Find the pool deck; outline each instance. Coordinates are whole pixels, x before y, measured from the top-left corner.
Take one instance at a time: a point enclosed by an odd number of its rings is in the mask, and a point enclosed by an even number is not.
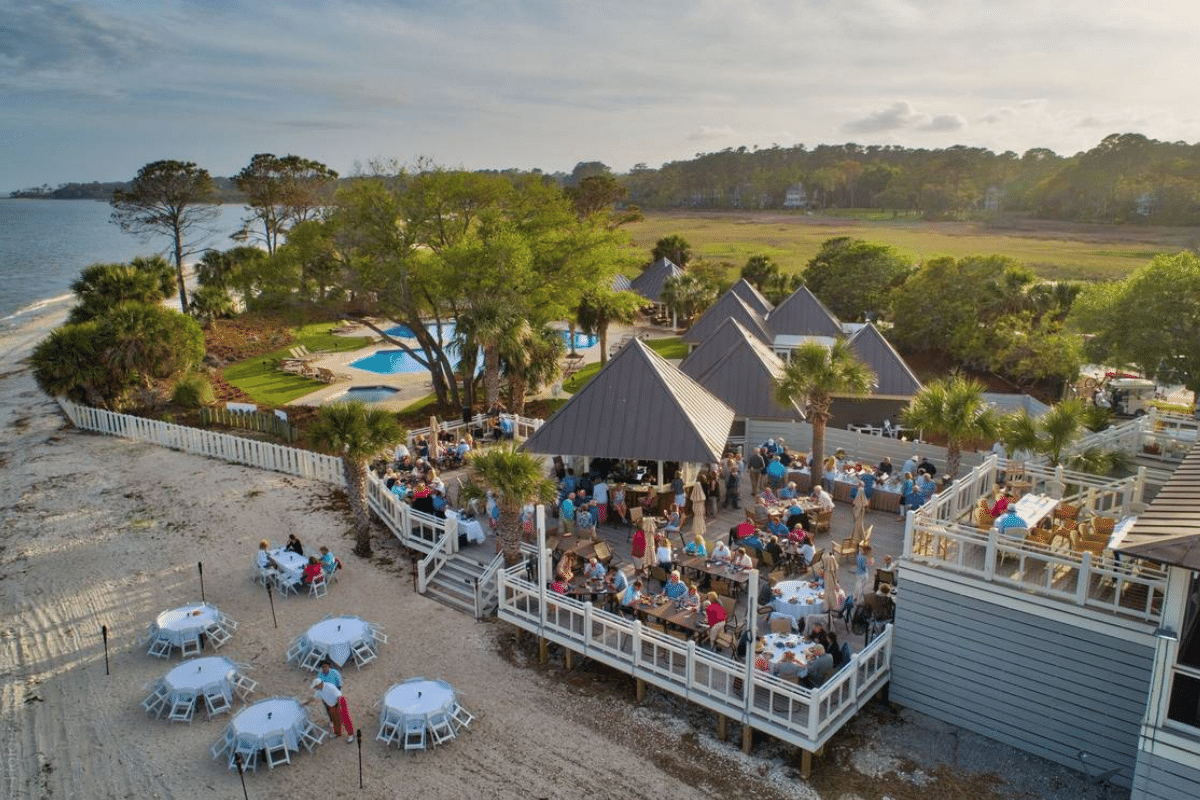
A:
[[[372,407],[393,411],[398,411],[431,394],[433,390],[429,374],[425,371],[408,373],[380,374],[352,367],[351,363],[382,350],[396,350],[396,345],[378,339],[372,344],[358,350],[316,355],[312,363],[317,367],[329,369],[337,378],[335,382],[293,401],[290,405],[319,406],[342,394],[351,387],[385,386],[398,390],[392,399],[371,403]],[[676,335],[669,331],[651,326],[612,324],[607,337],[610,345],[633,333],[642,334],[647,333],[653,338]],[[598,345],[579,351],[583,356],[583,364],[599,362],[602,348]],[[377,337],[374,331],[362,326],[338,332],[342,335]],[[555,387],[551,386],[535,397],[552,397]]]

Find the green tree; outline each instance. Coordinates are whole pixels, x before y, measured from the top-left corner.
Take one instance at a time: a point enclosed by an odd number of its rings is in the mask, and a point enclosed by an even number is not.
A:
[[[858,358],[845,338],[839,338],[830,347],[814,342],[805,343],[792,351],[776,390],[777,399],[785,407],[793,402],[804,410],[808,421],[812,426],[812,452],[811,461],[813,474],[818,476],[824,456],[824,443],[827,424],[832,418],[830,410],[834,396],[864,397],[870,392],[876,379],[874,372]]]
[[[691,260],[693,255],[690,244],[682,237],[678,235],[669,235],[658,240],[652,250],[651,257],[652,261],[656,261],[661,258],[666,258],[682,268],[686,266]]]
[[[686,272],[666,278],[661,293],[661,300],[676,316],[680,324],[685,326],[689,324],[693,317],[701,313],[714,303],[718,296],[718,286],[694,273]]]
[[[610,173],[586,176],[576,185],[566,187],[563,192],[572,204],[578,217],[584,219],[603,214],[607,216],[607,226],[614,228],[630,222],[640,221],[642,217],[640,210],[634,205],[618,212],[614,210],[626,197],[627,191]]]
[[[164,298],[159,282],[154,275],[125,264],[94,264],[85,268],[71,287],[79,302],[72,309],[68,318],[69,322],[76,323],[96,318],[110,311],[114,305],[127,301],[156,303]]]
[[[92,321],[66,324],[54,330],[33,349],[30,360],[36,382],[43,392],[54,397],[63,396],[73,401],[100,408],[112,409],[114,405],[111,399],[122,395],[130,387],[120,385],[114,380],[118,377],[109,373],[103,361],[103,345],[98,336],[98,322]]]
[[[372,554],[370,512],[368,496],[368,459],[395,442],[403,435],[392,414],[378,409],[369,409],[359,401],[319,406],[315,420],[309,429],[310,439],[319,450],[341,458],[348,499],[354,521],[355,546],[354,553],[366,558]]]
[[[809,261],[804,273],[805,284],[838,318],[848,321],[863,321],[885,309],[890,292],[901,284],[912,270],[911,263],[889,246],[870,243],[849,237],[837,237],[825,241],[816,255]]]
[[[913,399],[903,414],[905,425],[928,434],[945,437],[947,444],[948,478],[953,479],[958,476],[963,445],[970,441],[993,438],[997,435],[999,419],[983,399],[985,387],[977,381],[957,374],[925,385]]]
[[[206,250],[196,266],[196,274],[199,285],[203,287],[214,286],[226,289],[238,288],[245,290],[244,282],[241,278],[242,271],[250,270],[267,258],[266,253],[258,247],[248,246],[239,246],[223,251],[212,249]]]
[[[515,336],[505,339],[505,347],[502,351],[502,368],[508,384],[510,408],[514,414],[524,414],[527,395],[554,381],[561,372],[559,363],[566,349],[566,345],[558,330],[545,325],[536,328],[526,323],[519,328]]]
[[[159,283],[161,295],[159,299],[164,299],[170,296],[175,289],[176,280],[175,271],[171,264],[162,255],[154,255],[150,256],[136,256],[128,264],[136,270],[154,276]]]
[[[632,323],[638,310],[644,302],[643,298],[630,291],[616,291],[603,287],[593,287],[585,292],[576,313],[576,318],[581,329],[585,332],[599,337],[601,364],[607,363],[608,358],[608,329],[613,322]]]
[[[193,316],[200,322],[215,326],[218,319],[232,317],[235,311],[234,303],[227,290],[218,286],[204,286],[193,292],[191,300],[190,309]]]
[[[330,202],[338,173],[320,162],[292,155],[281,157],[266,153],[253,155],[250,163],[234,179],[237,186],[245,193],[250,216],[243,220],[243,229],[234,237],[240,239],[255,239],[264,243],[269,254],[274,253],[281,237],[297,224],[317,217]]]
[[[740,271],[740,277],[745,279],[762,292],[768,283],[780,275],[780,267],[767,255],[758,254],[750,257]]]
[[[1045,456],[1050,464],[1099,475],[1116,475],[1128,473],[1133,460],[1123,451],[1107,451],[1095,446],[1086,448],[1071,455],[1067,455],[1097,421],[1089,406],[1075,398],[1055,405],[1039,419],[1035,419],[1024,411],[1011,415],[1003,421],[1002,439],[1011,452],[1025,452]]]
[[[1173,255],[1161,254],[1123,280],[1086,289],[1075,301],[1069,320],[1076,328],[1092,335],[1085,347],[1086,354],[1100,363],[1131,364],[1146,375],[1166,384],[1182,384],[1194,393],[1200,391],[1200,284],[1200,258],[1190,253],[1183,252]]]
[[[150,163],[140,169],[127,190],[114,191],[110,203],[113,209],[111,220],[125,231],[141,236],[164,235],[171,237],[174,264],[181,311],[187,314],[188,302],[183,269],[185,258],[196,251],[198,240],[208,230],[204,227],[216,218],[218,211],[215,199],[213,182],[209,173],[192,162],[164,160]]]
[[[526,502],[552,503],[557,493],[555,484],[546,475],[545,469],[540,460],[509,445],[501,445],[472,453],[468,461],[471,479],[463,488],[464,499],[481,498],[487,490],[494,492],[500,511],[497,535],[507,568],[521,562],[519,512]]]

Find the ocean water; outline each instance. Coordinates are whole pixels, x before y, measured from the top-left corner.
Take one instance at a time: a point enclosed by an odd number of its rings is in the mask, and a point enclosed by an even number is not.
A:
[[[0,326],[9,327],[18,323],[24,314],[35,311],[47,301],[70,294],[70,286],[83,268],[93,263],[123,262],[139,255],[165,254],[170,245],[169,239],[157,236],[146,241],[124,232],[110,221],[111,207],[106,203],[84,200],[26,200],[2,198],[0,202]],[[245,210],[240,205],[221,206],[220,215],[211,225],[213,233],[204,240],[204,246],[226,249],[236,244],[228,237],[238,229]]]

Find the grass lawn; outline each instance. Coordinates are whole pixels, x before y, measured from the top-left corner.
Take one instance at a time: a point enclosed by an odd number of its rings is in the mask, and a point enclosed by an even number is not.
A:
[[[687,346],[680,337],[670,337],[668,338],[647,340],[646,344],[665,359],[683,359],[687,354]],[[602,365],[597,361],[584,366],[569,379],[563,382],[563,391],[568,394],[573,394],[580,389],[598,373]]]
[[[708,261],[724,261],[739,269],[752,254],[769,254],[786,272],[800,272],[826,239],[843,235],[896,247],[902,253],[916,260],[943,255],[956,256],[1001,254],[1012,257],[1046,279],[1105,279],[1123,277],[1161,252],[1177,252],[1200,244],[1200,236],[1195,229],[1122,225],[1092,225],[1024,220],[1006,220],[994,222],[928,222],[913,218],[890,219],[890,214],[856,210],[814,216],[782,211],[742,212],[647,212],[643,221],[625,226],[640,252],[648,254],[658,238],[676,233],[688,241],[696,255]]]
[[[370,343],[371,338],[334,336],[329,332],[331,325],[330,321],[306,325],[296,330],[294,344],[269,353],[249,358],[226,368],[223,375],[226,381],[250,395],[259,404],[273,406],[283,405],[318,389],[325,385],[318,381],[281,371],[274,366],[278,358],[289,356],[288,350],[304,344],[311,352],[338,352],[358,349]]]

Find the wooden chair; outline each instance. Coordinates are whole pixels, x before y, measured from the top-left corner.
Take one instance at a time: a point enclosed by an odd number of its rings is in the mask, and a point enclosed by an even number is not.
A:
[[[772,634],[789,634],[793,631],[791,618],[784,616],[779,616],[769,619],[769,628]]]
[[[729,650],[730,655],[734,654],[738,642],[744,631],[744,625],[734,626],[731,620],[725,623],[711,640],[715,650],[719,650],[725,648]]]
[[[606,541],[596,541],[593,547],[596,558],[608,568],[613,563],[614,555]]]
[[[727,625],[736,622],[736,610],[737,602],[735,598],[729,596],[719,595],[718,601],[726,612],[727,618]]]
[[[662,586],[665,586],[669,579],[669,575],[665,569],[659,566],[653,566],[650,570],[650,578],[659,581]]]
[[[854,557],[855,553],[855,549],[852,537],[844,537],[841,542],[831,541],[829,550],[841,560],[848,556]]]
[[[1106,541],[1112,534],[1115,528],[1116,521],[1113,517],[1105,516],[1096,516],[1092,521],[1094,532],[1097,537],[1104,537]]]
[[[813,528],[815,533],[823,533],[831,531],[832,523],[833,510],[822,512],[817,512],[813,518]]]
[[[1061,503],[1052,511],[1052,518],[1056,520],[1077,520],[1080,510],[1080,506],[1067,503]]]
[[[894,588],[896,585],[896,574],[894,569],[890,570],[880,568],[875,571],[874,584],[873,591],[878,591],[881,584],[886,583]]]
[[[872,534],[873,536],[874,525],[869,525],[865,530],[861,542],[862,545],[870,545]]]

